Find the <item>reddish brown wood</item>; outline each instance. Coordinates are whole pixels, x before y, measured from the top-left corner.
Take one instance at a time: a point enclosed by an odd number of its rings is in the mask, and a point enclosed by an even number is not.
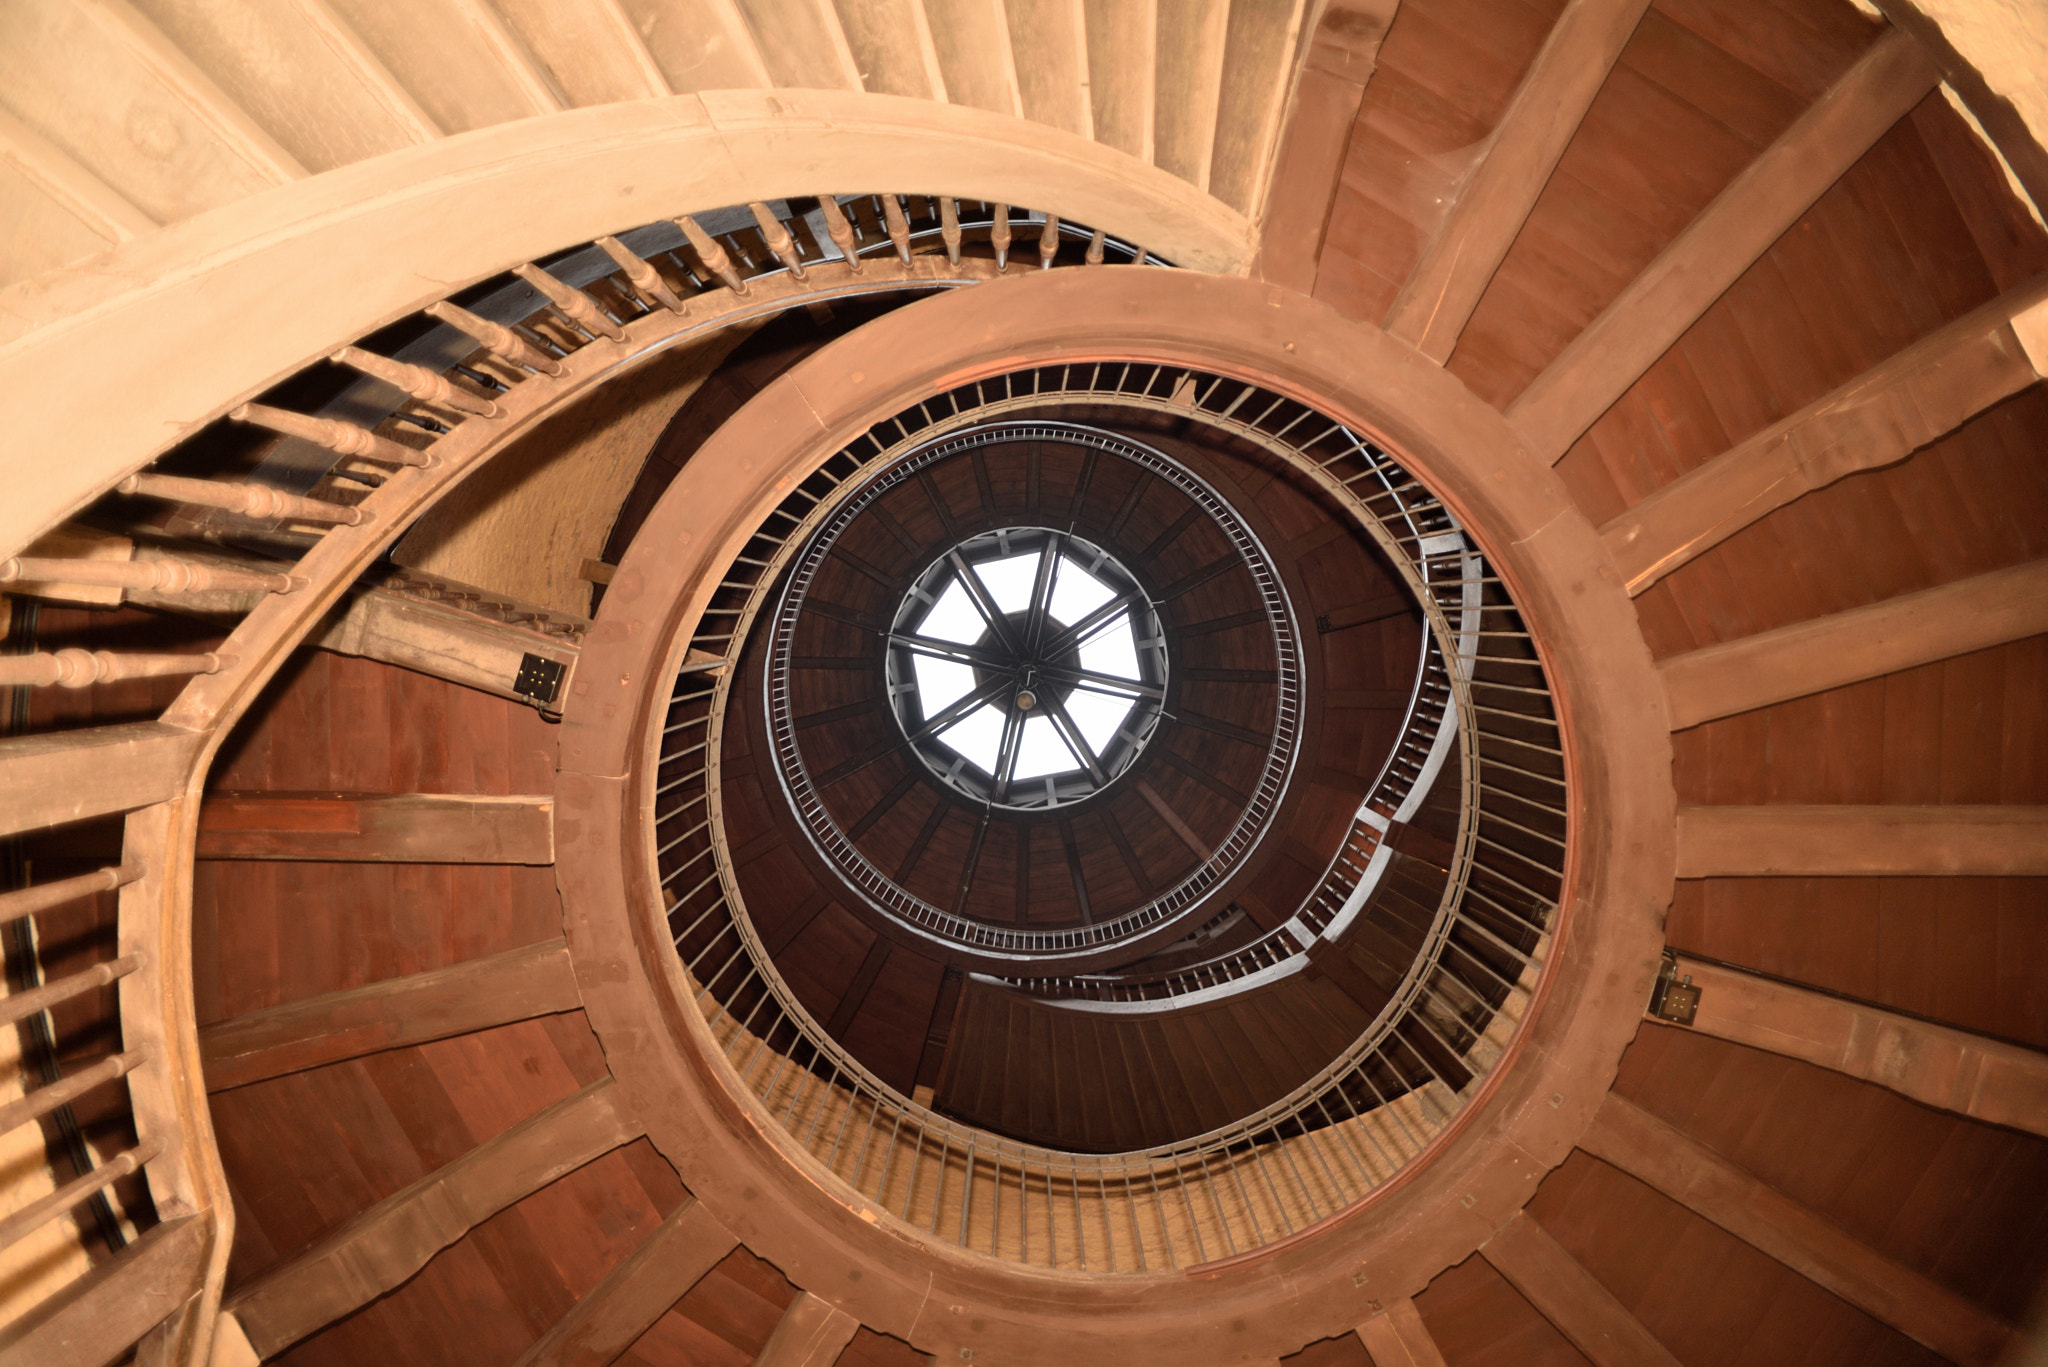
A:
[[[461,796],[438,794],[361,795],[352,794],[313,795],[227,792],[210,794],[201,807],[196,857],[203,859],[246,859],[439,864],[552,864],[554,855],[553,804],[549,796]]]
[[[1958,1364],[1994,1362],[2012,1337],[2010,1330],[1959,1296],[1879,1254],[1806,1207],[1776,1191],[1670,1125],[1620,1097],[1611,1094],[1580,1143],[1588,1152],[1634,1175],[1757,1248]]]
[[[738,1244],[695,1200],[687,1200],[518,1360],[517,1367],[592,1367],[613,1362]]]
[[[2048,807],[1828,805],[1683,807],[1678,810],[1679,878],[1803,875],[2011,876],[2048,874]]]
[[[755,1360],[754,1367],[829,1367],[837,1361],[860,1327],[856,1319],[816,1296],[804,1291],[791,1303],[769,1340]]]
[[[1381,1313],[1361,1323],[1355,1332],[1370,1353],[1374,1367],[1448,1367],[1412,1299],[1404,1297],[1392,1303]]]
[[[1678,1360],[1641,1325],[1627,1309],[1531,1217],[1518,1211],[1480,1250],[1482,1256],[1598,1367],[1679,1367]]]

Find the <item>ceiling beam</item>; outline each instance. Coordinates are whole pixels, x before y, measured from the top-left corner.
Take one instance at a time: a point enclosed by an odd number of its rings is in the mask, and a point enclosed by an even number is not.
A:
[[[1358,1325],[1355,1332],[1366,1348],[1375,1367],[1448,1367],[1411,1298],[1404,1297],[1388,1305],[1384,1311]]]
[[[1674,732],[1728,716],[2048,632],[2048,559],[1972,577],[1667,658],[1659,664]]]
[[[564,670],[559,682],[538,700],[546,711],[559,712],[573,676],[580,650],[575,642],[395,590],[375,589],[358,593],[310,644],[340,654],[370,658],[519,702],[535,700],[520,687],[527,656],[536,656]]]
[[[1844,76],[1731,182],[1548,366],[1504,412],[1535,451],[1554,464],[1708,308],[1886,132],[1936,86],[1941,76],[1933,60],[1913,38],[1895,29],[1884,33]]]
[[[1951,1291],[1874,1250],[1810,1208],[1785,1195],[1652,1114],[1610,1092],[1579,1144],[1583,1149],[1635,1177],[1882,1322],[1960,1365],[1996,1361],[2012,1336],[2009,1329]]]
[[[1882,1086],[1921,1103],[1980,1120],[2048,1137],[2048,1054],[1715,964],[1681,956],[1675,969],[1701,990],[1691,1030],[1813,1064]]]
[[[857,1319],[808,1292],[799,1292],[782,1316],[768,1341],[754,1361],[754,1367],[831,1367],[860,1327]]]
[[[2048,806],[1910,805],[1861,805],[1682,806],[1677,813],[1677,878],[1767,876],[2024,876],[2048,874]]]
[[[1480,1250],[1480,1255],[1597,1367],[1681,1367],[1679,1360],[1651,1335],[1630,1311],[1525,1211],[1517,1212]]]
[[[428,794],[366,795],[306,795],[271,793],[209,793],[201,805],[195,854],[200,859],[399,863],[550,865],[554,861],[553,798],[545,795],[483,796]]]
[[[1389,309],[1385,329],[1441,364],[1449,359],[1461,334],[1648,5],[1648,0],[1570,0],[1516,91],[1509,106],[1458,187],[1435,232]]]
[[[826,1034],[835,1039],[841,1038],[856,1017],[890,957],[893,945],[885,938],[877,936],[870,945],[863,959],[840,998],[826,1027]]]
[[[558,938],[490,956],[251,1012],[199,1028],[199,1047],[209,1093],[385,1050],[470,1033],[534,1017],[581,1009],[582,1002],[565,940]]]
[[[201,1214],[168,1219],[143,1232],[111,1258],[64,1285],[0,1331],[0,1367],[47,1367],[51,1364],[94,1364],[118,1361],[142,1338],[199,1292],[213,1237],[211,1217]]]
[[[169,800],[184,791],[189,773],[208,737],[157,722],[140,722],[10,737],[0,741],[0,835],[39,829],[111,813],[135,810]]]
[[[439,1252],[462,1239],[476,1225],[576,1169],[636,1138],[643,1128],[637,1118],[624,1113],[624,1097],[608,1077],[547,1108],[345,1222],[294,1259],[267,1272],[233,1296],[228,1303],[260,1358],[267,1358],[405,1283]]]
[[[737,1239],[714,1220],[702,1204],[687,1196],[682,1205],[519,1358],[515,1367],[597,1367],[614,1362],[700,1280],[739,1245]]]
[[[1639,595],[1664,577],[1773,511],[1851,474],[1890,465],[1962,426],[1978,413],[2037,381],[2048,362],[2048,278],[2041,276],[1947,325],[1647,496],[1600,528],[1602,541],[1618,565],[1630,595]]]

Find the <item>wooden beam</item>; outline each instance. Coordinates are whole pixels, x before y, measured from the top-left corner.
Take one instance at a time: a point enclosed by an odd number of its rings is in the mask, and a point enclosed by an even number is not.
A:
[[[355,595],[346,611],[309,644],[338,653],[375,659],[502,697],[525,700],[514,684],[529,653],[565,667],[560,693],[550,711],[557,711],[572,679],[580,647],[562,638],[485,618],[447,605],[395,592],[376,590]]]
[[[1968,1033],[1716,964],[1681,956],[1676,969],[1702,991],[1691,1030],[1817,1065],[1878,1084],[1924,1104],[2048,1137],[2048,1053]]]
[[[717,1223],[700,1202],[689,1198],[517,1360],[517,1367],[595,1367],[615,1361],[701,1278],[737,1247],[737,1239]]]
[[[837,1003],[826,1027],[827,1034],[836,1039],[842,1036],[857,1015],[890,956],[892,946],[886,938],[877,936],[871,944],[848,986]]]
[[[1848,73],[1738,176],[1551,363],[1505,411],[1538,455],[1555,462],[1875,141],[1937,85],[1940,73],[1928,54],[1911,38],[1893,29],[1880,37]]]
[[[784,1313],[768,1341],[754,1361],[754,1367],[832,1367],[860,1326],[857,1319],[809,1292],[800,1292]]]
[[[1525,1212],[1518,1212],[1479,1250],[1482,1256],[1597,1367],[1680,1367],[1679,1363],[1606,1288]]]
[[[1970,578],[1668,658],[1659,665],[1674,730],[2048,632],[2048,559]]]
[[[1383,39],[1395,16],[1399,0],[1331,0],[1315,27],[1290,103],[1259,218],[1259,249],[1251,271],[1255,276],[1304,294],[1311,292],[1354,127]]]
[[[95,1367],[121,1359],[143,1336],[192,1298],[200,1289],[213,1237],[211,1216],[204,1214],[169,1219],[147,1230],[116,1254],[0,1329],[0,1367]]]
[[[159,224],[88,168],[10,114],[0,110],[0,162],[10,166],[101,237],[114,245],[153,231]]]
[[[2001,400],[2034,383],[2048,363],[2048,276],[2040,277],[1951,323],[1641,500],[1600,529],[1632,596],[1776,509],[1855,472],[1889,466],[1948,433]]]
[[[166,801],[183,791],[206,736],[155,722],[139,722],[0,739],[0,836],[113,813],[128,811]]]
[[[1385,328],[1440,363],[1447,361],[1480,299],[1518,234],[1588,109],[1648,6],[1648,0],[1570,0],[1447,208],[1436,231],[1390,307]]]
[[[1764,876],[2048,876],[2048,806],[1908,805],[1829,805],[1685,806],[1678,809],[1678,878]]]
[[[1357,1326],[1355,1332],[1368,1351],[1374,1367],[1448,1367],[1411,1298],[1404,1297],[1388,1305],[1384,1311]]]
[[[291,1261],[272,1270],[233,1296],[229,1303],[258,1354],[265,1359],[406,1282],[441,1250],[463,1238],[471,1228],[557,1179],[639,1136],[639,1119],[623,1113],[624,1097],[608,1077],[549,1107],[352,1218]]]
[[[1779,1192],[1664,1121],[1614,1094],[1607,1096],[1579,1146],[1651,1186],[1836,1295],[1957,1364],[1990,1363],[1997,1359],[2011,1338],[2009,1329],[1954,1293],[1870,1248],[1808,1207]]]
[[[543,1015],[581,1009],[582,1001],[565,940],[559,938],[467,962],[259,1010],[200,1028],[198,1038],[209,1093],[389,1049],[469,1033]]]
[[[553,798],[545,795],[504,796],[209,793],[200,809],[196,858],[296,861],[546,865],[554,862]]]

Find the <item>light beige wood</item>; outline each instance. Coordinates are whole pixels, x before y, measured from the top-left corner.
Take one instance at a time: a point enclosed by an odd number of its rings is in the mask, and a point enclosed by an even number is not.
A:
[[[785,1311],[769,1339],[755,1359],[754,1367],[832,1367],[860,1326],[855,1318],[809,1292],[800,1292]]]
[[[1727,967],[1681,956],[1676,969],[1702,990],[1691,1030],[1808,1062],[1882,1085],[1917,1102],[2048,1137],[2048,1053],[1982,1037]]]
[[[1147,164],[1154,163],[1157,66],[1158,0],[1091,0],[1086,9],[1091,115],[1095,139]]]
[[[1634,595],[1774,510],[1848,475],[1899,461],[2039,378],[2048,356],[2029,349],[2024,336],[2048,325],[2048,279],[2036,279],[1911,345],[1870,370],[1644,498],[1600,530]]]
[[[293,17],[331,52],[342,70],[344,79],[360,86],[364,95],[416,143],[444,136],[446,130],[428,113],[332,4],[332,0],[289,0]]]
[[[744,14],[770,78],[781,87],[862,90],[860,75],[831,0],[737,0],[738,9]]]
[[[564,940],[557,939],[442,968],[268,1008],[202,1027],[198,1035],[208,1091],[219,1091],[384,1050],[473,1032],[534,1017],[579,1009],[580,998]]]
[[[8,223],[7,231],[0,233],[0,288],[91,259],[107,249],[110,239],[95,230],[19,165],[0,156],[0,205],[4,205]]]
[[[1497,126],[1489,136],[1386,315],[1386,329],[1441,363],[1449,358],[1467,322],[1648,5],[1648,0],[1572,0],[1561,14]]]
[[[1616,1095],[1609,1096],[1580,1142],[1581,1147],[1653,1187],[1838,1296],[1957,1364],[1991,1364],[2013,1337],[2004,1325],[1950,1290],[1880,1254],[1806,1206],[1787,1197],[1671,1125]]]
[[[686,1197],[682,1205],[518,1359],[516,1367],[575,1367],[615,1361],[684,1294],[738,1245],[736,1240],[697,1202]]]
[[[630,19],[613,0],[490,0],[513,34],[570,107],[579,107],[671,94],[666,77]]]
[[[9,592],[102,607],[118,606],[126,599],[122,586],[92,582],[93,570],[102,565],[120,567],[135,558],[135,544],[131,539],[77,523],[68,523],[52,529],[25,550],[25,556],[15,558],[15,564],[38,560],[59,560],[68,565],[64,577],[46,577],[24,571]]]
[[[85,896],[114,889],[141,876],[141,867],[132,865],[106,867],[94,872],[31,886],[0,895],[0,925]]]
[[[1013,54],[1011,35],[1003,0],[924,0],[934,47],[951,102],[1022,118],[1024,110]]]
[[[570,103],[519,34],[509,25],[492,0],[450,0],[480,42],[484,45],[518,91],[532,113],[549,114],[563,111]]]
[[[198,1292],[213,1238],[209,1219],[203,1215],[169,1218],[141,1234],[118,1254],[0,1330],[0,1367],[68,1367],[72,1364],[100,1364],[118,1361],[134,1343]]]
[[[229,1304],[254,1349],[266,1358],[410,1279],[433,1257],[485,1219],[638,1135],[639,1123],[619,1111],[620,1095],[608,1077],[540,1112],[347,1221],[304,1252],[238,1291]]]
[[[1668,658],[1659,664],[1674,730],[2048,632],[2048,559],[1974,577]]]
[[[139,970],[144,965],[141,956],[125,955],[115,959],[103,961],[39,987],[15,992],[0,998],[0,1025],[12,1024],[88,992],[106,986]]]
[[[141,1052],[132,1050],[106,1057],[57,1081],[40,1087],[0,1107],[0,1133],[4,1133],[52,1112],[107,1083],[119,1079],[147,1060]]]
[[[735,0],[620,0],[620,7],[642,39],[672,90],[682,93],[710,90],[766,87],[772,83],[759,48]]]
[[[37,829],[161,802],[182,790],[186,776],[203,743],[204,736],[150,721],[0,739],[0,834]]]
[[[1094,135],[1089,83],[1086,0],[1003,0],[1023,116],[1086,138]]]
[[[129,680],[217,672],[234,658],[213,653],[187,654],[123,654],[72,647],[61,650],[0,657],[0,686],[12,686],[84,688],[97,684]]]
[[[620,0],[592,0],[598,20],[616,35],[616,40],[639,75],[643,96],[664,97],[675,92]]]
[[[1684,806],[1678,809],[1678,876],[1682,878],[1761,876],[2031,876],[2048,874],[2048,807],[1959,805],[1923,806],[1767,806]]]
[[[359,593],[311,644],[337,653],[375,659],[502,697],[519,699],[515,684],[525,656],[530,653],[570,667],[563,688],[570,687],[578,648],[561,638],[480,617],[448,605],[385,591]]]
[[[327,0],[332,9],[440,128],[451,134],[527,117],[539,111],[474,17],[458,0],[424,5],[414,0]]]
[[[1633,1315],[1526,1212],[1518,1212],[1479,1250],[1482,1256],[1597,1367],[1680,1367],[1679,1360],[1651,1335]]]
[[[1445,1362],[1411,1298],[1403,1297],[1387,1306],[1385,1310],[1360,1324],[1355,1332],[1368,1350],[1374,1367],[1446,1367]]]
[[[948,95],[923,0],[834,0],[840,26],[866,91],[945,101]]]
[[[99,237],[110,243],[125,241],[159,227],[155,220],[72,156],[11,114],[0,108],[0,161],[54,200]]]
[[[289,592],[300,585],[289,572],[257,573],[213,563],[158,553],[147,558],[73,560],[15,556],[0,562],[0,582],[10,585],[9,591],[72,599],[78,591],[111,590],[117,603],[134,591],[157,599],[187,594],[208,594]]]
[[[1305,0],[1233,0],[1229,13],[1208,184],[1209,193],[1250,214],[1263,202],[1282,130],[1282,120],[1300,72],[1300,58],[1306,54],[1301,32],[1308,6]]]
[[[122,1152],[59,1187],[54,1191],[0,1217],[0,1251],[10,1247],[43,1225],[81,1204],[121,1179],[140,1170],[159,1149],[155,1141],[146,1141],[136,1147]]]
[[[208,795],[201,809],[196,852],[198,858],[459,864],[547,865],[554,860],[553,802],[550,796],[366,795],[299,795],[215,792]]]
[[[1540,456],[1557,460],[1700,315],[1883,134],[1938,83],[1939,71],[1921,46],[1902,32],[1891,31],[1712,201],[1525,389],[1505,412]]]
[[[1157,14],[1153,160],[1156,165],[1206,192],[1209,186],[1228,35],[1231,0],[1179,0],[1160,6]]]

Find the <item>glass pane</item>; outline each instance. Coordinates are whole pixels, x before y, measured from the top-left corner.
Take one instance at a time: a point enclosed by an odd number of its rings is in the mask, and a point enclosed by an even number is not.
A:
[[[1024,722],[1016,766],[1011,776],[1015,781],[1065,773],[1080,768],[1080,763],[1049,718],[1037,715]]]
[[[1004,723],[1004,713],[992,705],[985,704],[951,727],[940,733],[938,738],[992,777],[1001,742]]]
[[[956,578],[949,581],[918,629],[920,634],[959,644],[974,644],[987,629],[986,621],[963,585]]]
[[[1117,595],[1110,587],[1084,569],[1070,556],[1061,555],[1049,606],[1051,618],[1063,625],[1069,625],[1080,620]]]
[[[983,563],[975,567],[990,596],[1005,614],[1020,612],[1029,607],[1042,552],[1035,552]]]
[[[942,660],[914,654],[911,658],[923,716],[927,720],[972,691],[975,685],[975,671],[971,666],[953,661]]]
[[[1092,751],[1099,757],[1106,753],[1119,728],[1134,706],[1129,699],[1080,690],[1076,690],[1067,697],[1064,704],[1068,714]]]
[[[1135,638],[1128,612],[1117,615],[1090,639],[1080,646],[1079,655],[1082,668],[1096,673],[1134,680],[1141,678],[1136,652]]]

